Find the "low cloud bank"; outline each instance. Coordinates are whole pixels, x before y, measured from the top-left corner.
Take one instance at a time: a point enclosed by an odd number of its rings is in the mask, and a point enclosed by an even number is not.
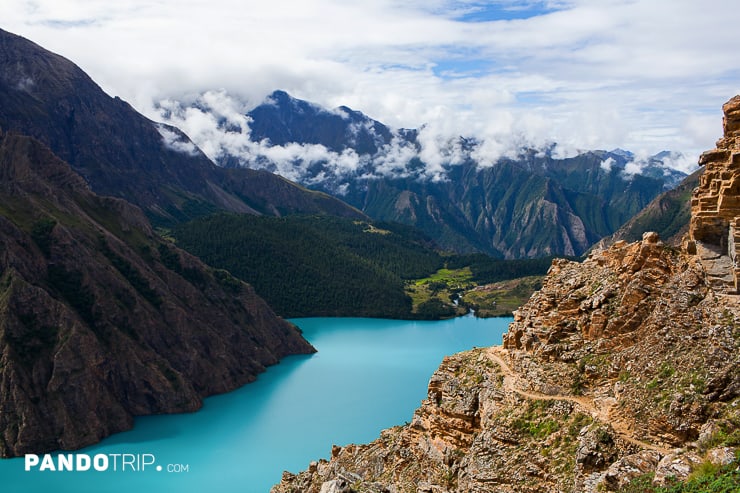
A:
[[[503,158],[516,159],[526,150],[539,149],[539,155],[563,158],[576,156],[583,151],[573,147],[532,138],[514,122],[492,129],[486,137],[468,139],[448,134],[449,130],[434,124],[423,126],[409,138],[409,131],[391,130],[391,140],[382,140],[368,122],[348,126],[350,133],[368,132],[383,143],[374,154],[361,154],[350,148],[338,152],[320,144],[292,143],[274,145],[266,139],[253,141],[248,112],[252,108],[223,90],[206,92],[188,101],[165,99],[156,103],[153,113],[158,120],[182,130],[214,162],[223,166],[241,166],[266,169],[308,186],[319,185],[339,193],[346,191],[349,180],[385,177],[418,179],[435,181],[446,180],[449,168],[473,161],[480,167],[492,167]],[[626,179],[643,172],[648,166],[665,168],[667,176],[673,169],[687,174],[696,168],[696,159],[673,152],[665,152],[655,156],[639,154],[630,157],[622,172]],[[163,125],[158,126],[165,145],[180,152],[193,153],[192,144],[181,141],[178,135]],[[602,169],[609,172],[617,161],[609,156],[601,164]],[[347,120],[346,109],[326,110],[338,114]]]

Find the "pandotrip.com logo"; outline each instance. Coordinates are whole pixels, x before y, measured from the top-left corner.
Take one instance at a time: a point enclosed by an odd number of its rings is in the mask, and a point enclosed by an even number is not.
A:
[[[100,453],[95,455],[83,454],[44,454],[40,456],[35,454],[26,454],[24,463],[26,472],[145,472],[150,471],[174,473],[185,473],[190,472],[190,464],[169,464],[163,465],[158,463],[155,455],[148,453],[139,454],[119,453],[104,454]]]

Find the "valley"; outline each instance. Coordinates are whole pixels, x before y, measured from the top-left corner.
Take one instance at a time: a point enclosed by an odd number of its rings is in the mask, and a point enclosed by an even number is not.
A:
[[[395,223],[377,223],[326,216],[293,216],[273,218],[234,214],[209,216],[177,226],[163,233],[178,245],[211,265],[228,271],[254,287],[280,315],[287,317],[324,316],[361,316],[408,319],[437,319],[463,315],[480,304],[491,306],[490,291],[477,290],[473,306],[467,303],[467,294],[477,287],[500,281],[545,274],[551,262],[550,258],[509,261],[482,255],[458,255],[443,251],[426,235],[411,227]],[[496,297],[515,297],[508,300],[507,309],[484,313],[488,315],[510,316],[512,310],[532,294],[536,282],[497,287]]]
[[[203,469],[178,486],[202,489],[217,480],[223,491],[242,491],[250,477],[226,475],[210,457],[228,443],[234,471],[249,441],[250,471],[261,471],[263,447],[285,431],[259,487],[277,493],[461,493],[565,491],[665,491],[713,474],[736,488],[740,421],[738,264],[740,95],[724,104],[723,136],[690,176],[675,168],[681,153],[634,154],[624,149],[563,151],[556,141],[534,146],[525,140],[491,158],[484,141],[469,135],[430,140],[427,128],[394,128],[344,105],[330,110],[277,89],[251,109],[222,91],[160,101],[155,122],[118,97],[111,97],[76,64],[19,36],[0,30],[0,458],[100,446],[112,451],[167,444],[168,452],[191,450]],[[15,491],[48,491],[48,477],[18,475],[20,460],[0,461]],[[153,424],[125,435],[142,418],[168,424],[170,414],[198,412],[205,405],[205,414],[174,418],[159,436]],[[150,476],[127,482],[105,475],[83,480],[145,490]],[[209,414],[207,402],[231,402],[227,428],[216,428],[220,414]],[[297,472],[276,473],[281,452],[305,450],[286,466]],[[319,342],[342,336],[353,336],[323,354]],[[364,433],[336,435],[337,444],[323,439],[340,428]],[[394,395],[403,407],[379,399]],[[386,412],[394,421],[372,421]],[[63,487],[76,492],[76,477]]]

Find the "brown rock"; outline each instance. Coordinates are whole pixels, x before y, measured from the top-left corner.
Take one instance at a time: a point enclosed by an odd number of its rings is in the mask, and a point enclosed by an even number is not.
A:
[[[740,161],[740,96],[735,96],[723,106],[724,116],[723,123],[724,137],[717,142],[717,148],[703,153],[698,163],[706,167],[700,181],[700,185],[694,192],[692,199],[692,211],[689,232],[689,239],[718,247],[721,254],[730,256],[733,265],[727,269],[727,274],[732,278],[732,282],[728,283],[727,290],[737,292],[739,285],[740,266],[738,256],[740,248]]]
[[[665,486],[670,480],[682,481],[686,480],[695,467],[702,462],[701,458],[697,455],[693,453],[676,453],[667,455],[661,459],[656,468],[653,483],[659,486]]]
[[[608,491],[614,491],[624,487],[632,480],[642,475],[653,471],[658,464],[661,457],[659,453],[652,451],[647,451],[636,454],[627,456],[612,464],[608,469],[602,479],[602,483]]]
[[[642,238],[643,242],[646,242],[652,244],[657,244],[660,238],[659,237],[658,233],[654,232],[647,232],[645,233],[644,233]]]
[[[714,448],[708,451],[706,455],[708,461],[716,465],[725,466],[731,464],[736,460],[735,455],[735,450],[730,447],[721,447],[717,448]]]

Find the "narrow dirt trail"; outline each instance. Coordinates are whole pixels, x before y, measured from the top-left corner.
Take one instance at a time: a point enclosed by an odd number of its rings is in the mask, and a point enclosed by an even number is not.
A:
[[[511,391],[528,399],[537,400],[553,400],[568,401],[576,404],[591,415],[595,420],[610,424],[617,434],[624,440],[642,448],[657,451],[665,455],[671,453],[670,449],[634,438],[631,424],[618,416],[612,411],[616,402],[615,398],[597,399],[581,396],[550,394],[522,390],[518,384],[520,379],[511,369],[501,356],[502,348],[497,345],[488,349],[487,353],[490,359],[499,365],[504,375],[503,384],[504,389]]]

